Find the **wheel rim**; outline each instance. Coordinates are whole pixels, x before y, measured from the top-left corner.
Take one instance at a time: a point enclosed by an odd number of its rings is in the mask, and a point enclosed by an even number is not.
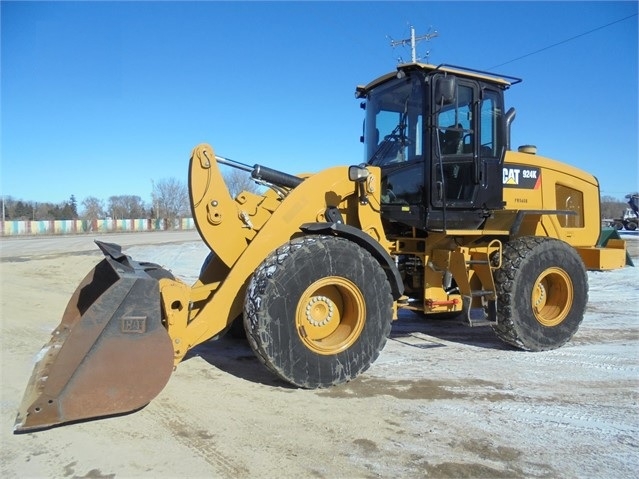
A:
[[[362,293],[354,283],[343,277],[330,276],[320,279],[309,286],[300,297],[296,312],[296,328],[299,336],[303,342],[310,350],[323,355],[334,355],[349,348],[359,337],[364,327],[366,315],[365,302]]]
[[[532,308],[537,321],[544,326],[551,327],[556,326],[563,322],[570,310],[573,302],[574,292],[572,281],[567,273],[562,269],[553,267],[547,269],[540,274],[534,284],[532,294]]]

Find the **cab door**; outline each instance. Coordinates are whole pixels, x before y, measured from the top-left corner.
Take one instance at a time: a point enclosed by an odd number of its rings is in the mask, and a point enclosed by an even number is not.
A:
[[[478,114],[479,84],[469,79],[455,78],[454,94],[444,103],[438,98],[437,87],[433,89],[432,107],[431,148],[431,169],[430,208],[428,222],[428,227],[432,229],[463,229],[477,227],[482,221],[474,210],[476,197],[480,186],[478,147],[478,131],[479,125]],[[444,75],[436,75],[433,84],[437,85],[439,78],[445,78]]]
[[[490,210],[503,209],[503,163],[506,146],[506,132],[503,99],[503,91],[491,86],[485,86],[480,90],[479,117],[478,173],[480,186],[474,199],[475,206]]]
[[[450,104],[441,106],[434,104],[435,111],[434,115],[435,125],[433,130],[432,146],[433,168],[432,177],[435,178],[436,184],[432,192],[432,201],[434,206],[453,208],[467,208],[473,206],[478,180],[476,165],[476,148],[478,125],[476,110],[476,105],[478,97],[478,88],[476,83],[468,80],[458,78],[455,97]]]
[[[498,88],[472,79],[454,78],[454,92],[444,100],[438,87],[438,80],[446,76],[436,75],[433,84],[431,138],[431,171],[430,206],[428,226],[433,229],[471,229],[479,227],[493,209],[502,208],[502,190],[501,173],[504,151],[503,93]]]

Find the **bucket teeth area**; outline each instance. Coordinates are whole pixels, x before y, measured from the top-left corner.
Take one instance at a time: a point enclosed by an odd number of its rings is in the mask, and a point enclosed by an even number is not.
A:
[[[161,319],[159,281],[145,272],[145,267],[122,254],[118,245],[102,244],[101,248],[106,256],[82,281],[70,299],[59,325],[53,332],[50,340],[37,355],[35,366],[17,414],[14,432],[25,432],[49,427],[64,423],[134,411],[149,403],[164,387],[173,369],[173,346]]]

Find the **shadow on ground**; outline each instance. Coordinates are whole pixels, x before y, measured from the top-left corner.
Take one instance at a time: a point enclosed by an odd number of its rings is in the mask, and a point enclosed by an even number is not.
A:
[[[429,318],[410,312],[402,312],[399,319],[393,323],[389,339],[422,349],[444,346],[448,343],[455,343],[480,348],[500,350],[509,350],[514,349],[498,339],[491,327],[485,326],[472,328],[463,324],[459,317],[445,317],[434,319]],[[286,382],[279,379],[262,365],[251,349],[245,337],[240,337],[236,334],[227,334],[219,339],[206,342],[192,349],[188,354],[185,360],[195,357],[200,357],[213,366],[227,373],[242,379],[256,383],[277,387],[294,388]],[[427,338],[427,341],[415,341],[415,338],[422,339]]]

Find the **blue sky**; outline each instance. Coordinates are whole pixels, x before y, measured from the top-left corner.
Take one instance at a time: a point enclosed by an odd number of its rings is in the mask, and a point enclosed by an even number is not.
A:
[[[439,36],[418,45],[418,56],[429,54],[430,64],[448,63],[495,71],[525,79],[507,92],[507,107],[514,106],[518,112],[513,128],[513,145],[536,144],[540,154],[583,168],[599,178],[602,194],[619,198],[638,189],[638,2],[68,2],[1,2],[1,169],[0,194],[27,201],[62,203],[73,194],[79,202],[91,195],[106,201],[111,195],[136,195],[149,202],[153,180],[176,178],[186,181],[190,150],[201,141],[212,144],[218,154],[249,164],[259,163],[293,173],[314,171],[337,164],[354,164],[364,160],[360,137],[363,114],[354,95],[355,87],[394,69],[399,57],[410,60],[410,49],[390,46],[390,39],[408,38],[412,24],[418,36],[436,30]]]

